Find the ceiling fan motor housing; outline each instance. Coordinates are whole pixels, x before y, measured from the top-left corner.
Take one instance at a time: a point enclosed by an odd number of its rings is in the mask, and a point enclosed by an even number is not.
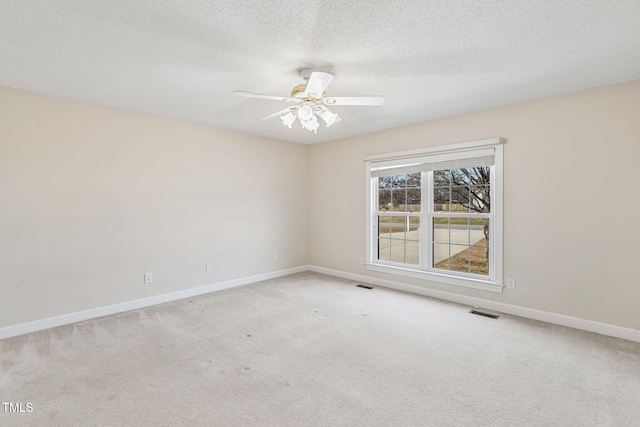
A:
[[[295,98],[300,99],[307,97],[305,95],[306,83],[295,86],[291,91],[291,98]]]

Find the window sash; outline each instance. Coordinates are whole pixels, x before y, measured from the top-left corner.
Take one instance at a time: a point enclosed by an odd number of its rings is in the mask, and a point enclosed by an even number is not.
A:
[[[377,209],[373,213],[376,219],[374,223],[375,231],[373,235],[379,245],[381,237],[379,231],[381,225],[377,223],[379,216],[394,217],[420,217],[419,239],[420,243],[419,258],[418,264],[403,263],[381,259],[379,249],[376,253],[375,261],[381,264],[401,266],[431,272],[437,272],[454,276],[488,279],[492,277],[491,270],[493,263],[493,255],[488,259],[489,271],[488,275],[473,273],[438,269],[434,266],[433,257],[433,251],[434,237],[432,229],[434,219],[439,218],[485,218],[490,220],[489,229],[489,240],[487,244],[492,252],[493,218],[492,213],[465,212],[433,212],[434,201],[433,184],[433,172],[422,174],[421,178],[423,193],[420,212],[390,211],[380,211],[377,190],[373,206]],[[370,179],[372,188],[378,189],[378,177]],[[425,192],[428,197],[423,197]],[[490,186],[490,195],[492,190]]]

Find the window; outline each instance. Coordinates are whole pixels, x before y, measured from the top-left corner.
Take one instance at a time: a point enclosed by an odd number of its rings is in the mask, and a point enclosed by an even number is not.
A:
[[[393,154],[372,156],[365,159],[367,176],[367,269],[498,292],[502,289],[502,142],[499,138]]]

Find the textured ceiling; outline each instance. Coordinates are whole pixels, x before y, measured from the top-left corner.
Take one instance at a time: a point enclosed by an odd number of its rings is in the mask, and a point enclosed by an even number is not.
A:
[[[640,0],[526,0],[421,0],[356,2],[349,0],[217,0],[1,0],[0,5],[0,85],[307,144],[331,140],[467,112],[640,78]],[[301,80],[297,73],[304,66],[336,75],[326,92],[329,96],[384,95],[388,101],[381,107],[336,106],[332,109],[344,119],[330,128],[320,127],[317,134],[301,129],[298,122],[289,130],[276,118],[265,122],[259,119],[288,105],[279,101],[243,98],[232,95],[232,91],[241,90],[284,96]]]

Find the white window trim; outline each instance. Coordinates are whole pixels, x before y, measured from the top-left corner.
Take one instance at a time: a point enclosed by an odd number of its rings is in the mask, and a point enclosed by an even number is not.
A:
[[[484,140],[386,154],[374,155],[365,157],[366,203],[366,249],[365,266],[368,270],[443,283],[494,292],[501,293],[504,286],[503,279],[503,138],[493,138]],[[372,186],[371,170],[372,164],[379,165],[395,165],[412,158],[423,156],[454,157],[458,154],[471,150],[480,149],[484,147],[494,149],[494,165],[491,183],[493,195],[492,204],[493,225],[492,230],[492,243],[490,247],[493,257],[493,265],[490,265],[491,271],[489,280],[483,280],[475,278],[410,268],[410,267],[390,265],[374,261],[373,233],[372,202],[376,197],[375,193],[377,189]],[[427,227],[421,227],[421,241],[426,242]],[[423,185],[423,200],[431,200],[424,197],[427,185]],[[422,211],[421,218],[426,214]]]

